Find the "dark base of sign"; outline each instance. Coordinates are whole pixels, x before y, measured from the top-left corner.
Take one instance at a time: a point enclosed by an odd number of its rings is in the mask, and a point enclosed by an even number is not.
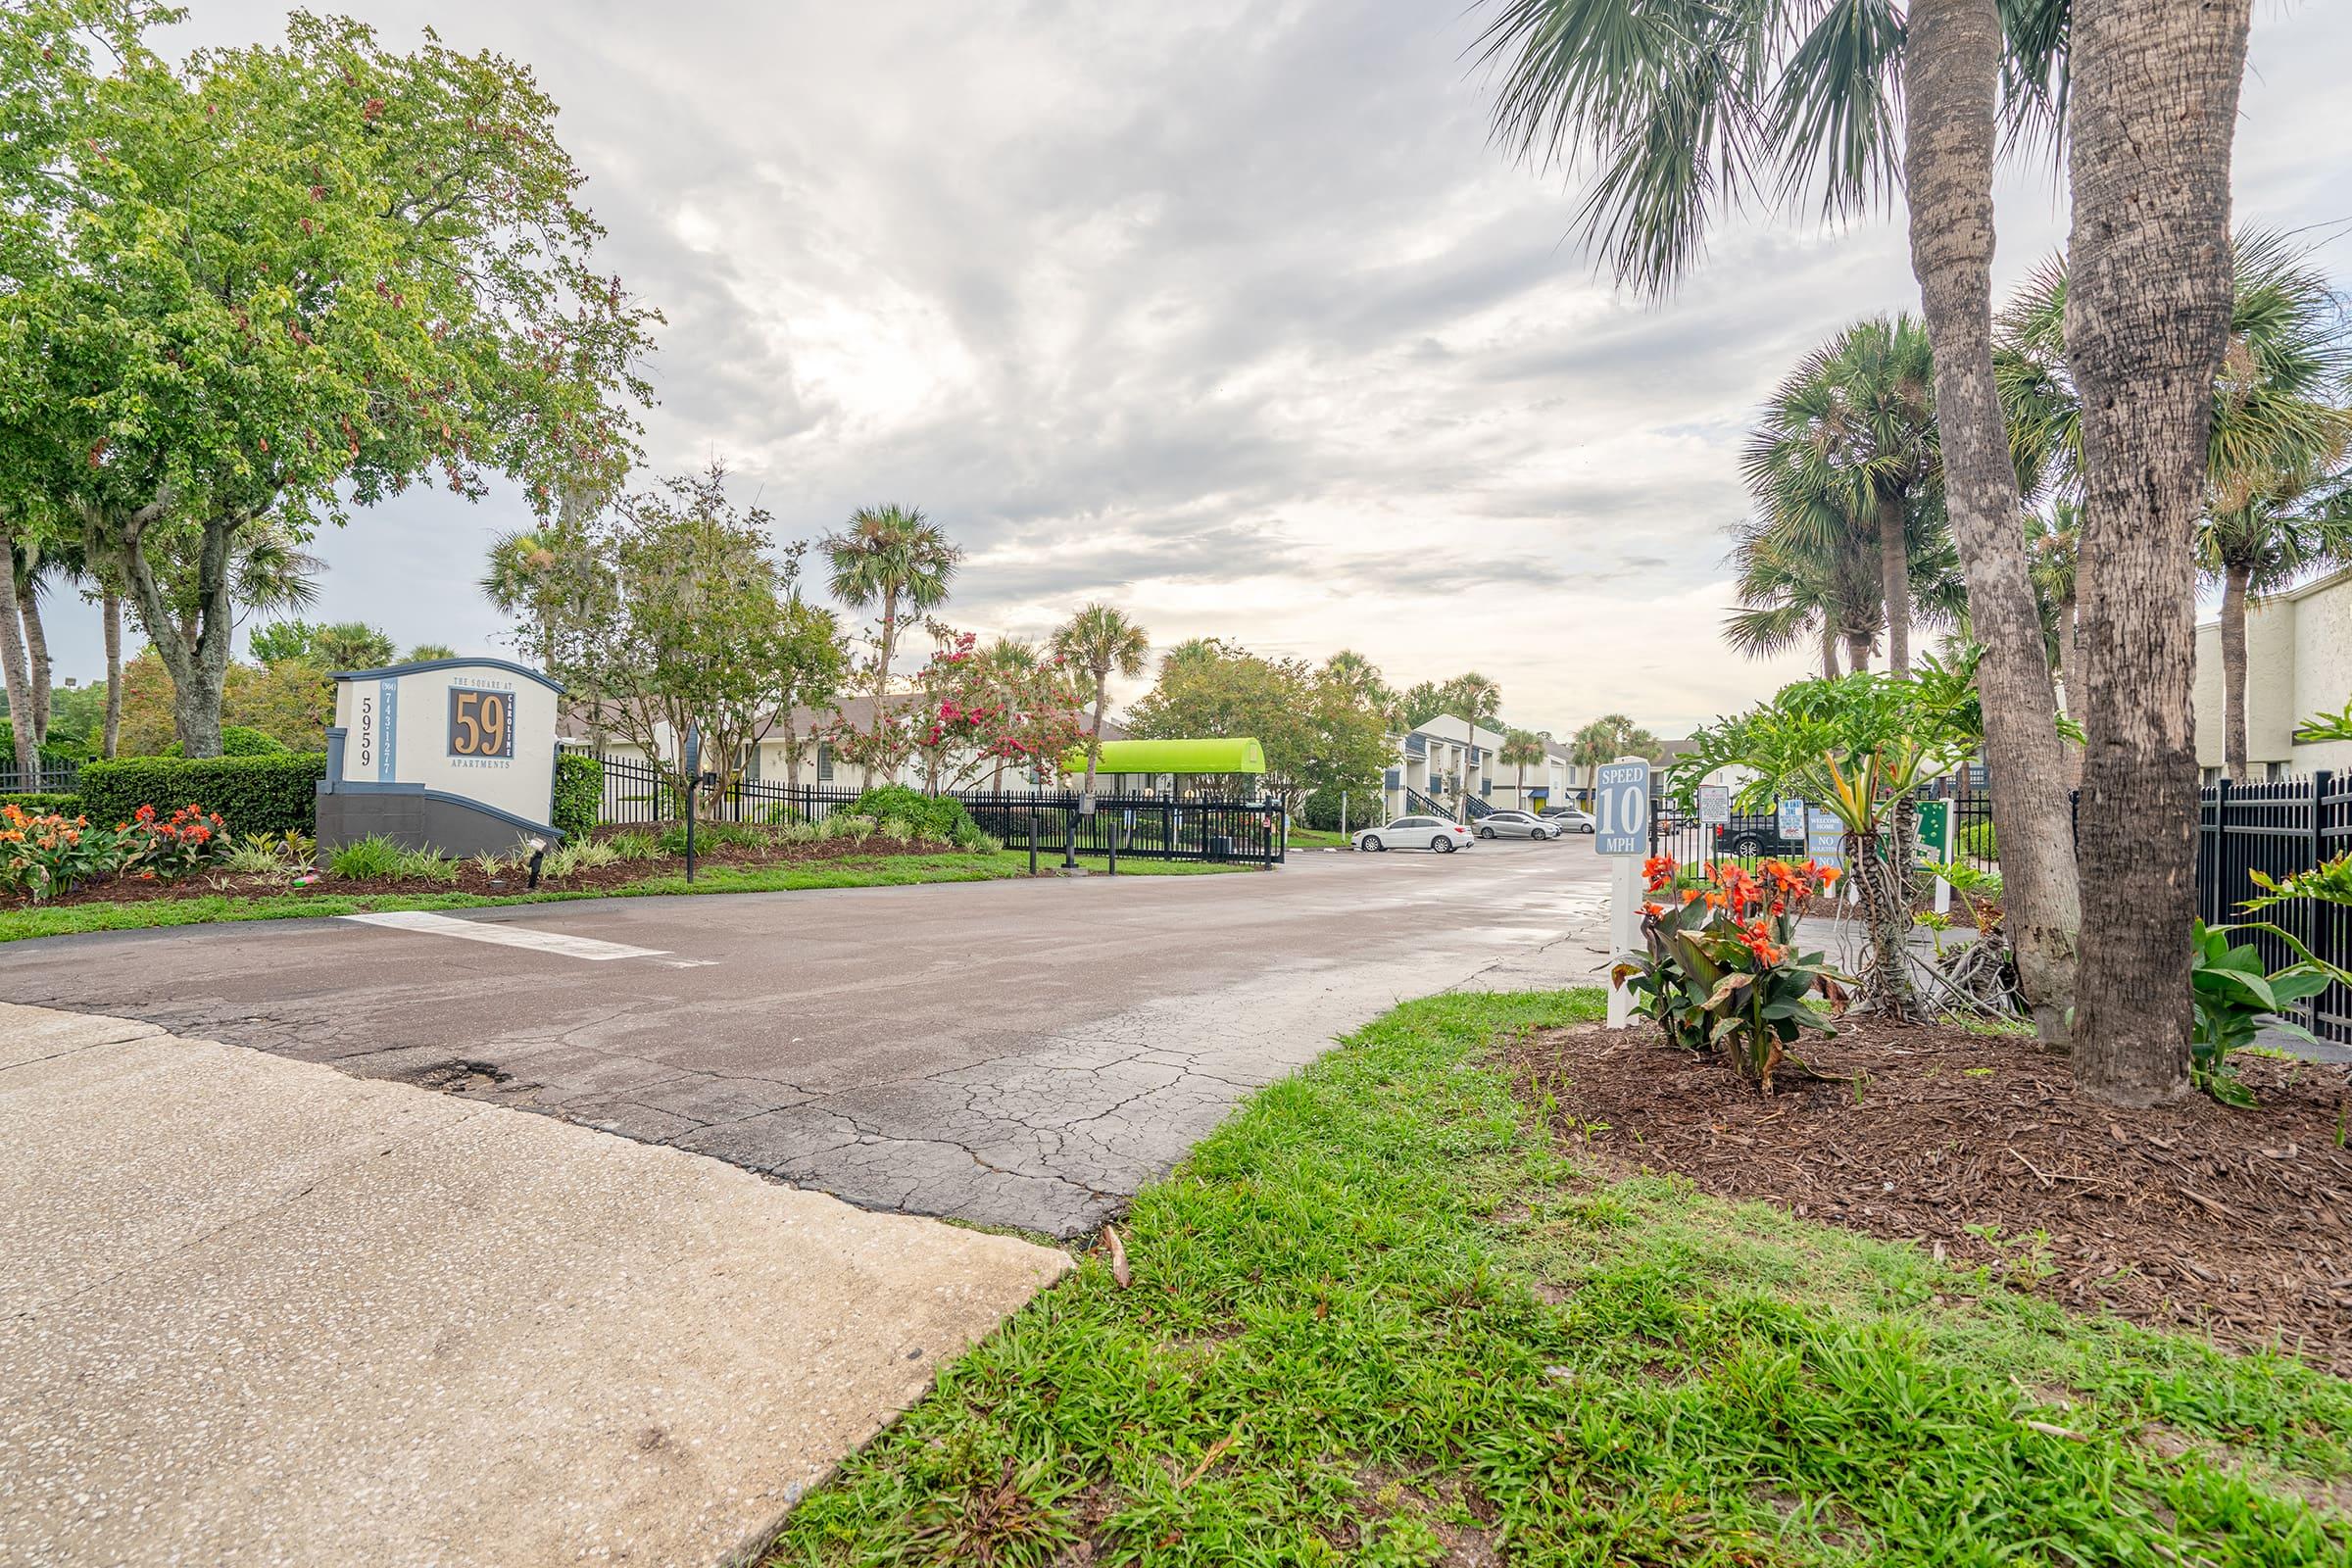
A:
[[[554,842],[560,837],[552,828],[525,823],[508,814],[454,796],[434,793],[349,793],[338,791],[318,796],[318,843],[323,852],[378,834],[411,849],[428,849],[451,858],[486,854],[513,855],[531,836]]]

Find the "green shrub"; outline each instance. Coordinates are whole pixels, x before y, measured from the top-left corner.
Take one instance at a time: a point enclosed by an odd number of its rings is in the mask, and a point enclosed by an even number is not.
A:
[[[1295,821],[1298,825],[1325,832],[1339,831],[1341,825],[1342,795],[1346,794],[1347,823],[1350,830],[1361,829],[1382,819],[1384,798],[1379,775],[1371,775],[1341,788],[1319,788],[1307,798]]]
[[[660,840],[652,833],[633,830],[614,834],[604,841],[620,860],[633,861],[651,860],[660,857],[662,852]]]
[[[17,793],[0,793],[0,806],[14,805],[28,813],[37,815],[54,814],[70,817],[83,814],[84,808],[80,795],[67,792],[21,792]]]
[[[697,822],[694,841],[699,855],[725,846],[757,845],[771,842],[777,835],[754,824],[710,822]],[[662,853],[681,857],[686,851],[686,824],[682,821],[663,825],[658,842]]]
[[[381,835],[371,835],[344,845],[330,852],[327,858],[328,870],[337,877],[354,880],[369,880],[396,874],[411,852],[398,843]]]
[[[584,753],[564,752],[557,759],[550,824],[568,838],[584,838],[594,830],[602,811],[603,768],[598,758]]]
[[[903,785],[887,785],[865,790],[852,808],[853,814],[880,822],[897,821],[905,824],[911,835],[927,840],[948,843],[957,842],[958,835],[975,827],[962,802],[952,796],[932,797]]]
[[[224,725],[221,732],[222,756],[234,757],[285,755],[291,750],[267,732],[249,726]],[[180,743],[174,740],[158,755],[173,758],[183,757]]]
[[[82,807],[93,822],[111,825],[129,819],[143,804],[167,811],[192,802],[221,815],[235,835],[316,831],[317,786],[326,770],[324,754],[280,754],[212,759],[141,758],[85,762],[78,781]]]
[[[1970,859],[1984,860],[1997,860],[1997,848],[1994,824],[1989,821],[1979,821],[1962,826],[1957,833],[1957,856]]]

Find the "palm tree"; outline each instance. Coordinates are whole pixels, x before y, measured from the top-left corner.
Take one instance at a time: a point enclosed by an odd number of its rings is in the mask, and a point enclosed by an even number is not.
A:
[[[1749,519],[1734,525],[1735,544],[1728,561],[1736,569],[1735,590],[1738,603],[1726,619],[1725,638],[1738,651],[1751,658],[1771,657],[1818,638],[1824,679],[1838,677],[1840,642],[1849,648],[1849,669],[1866,669],[1874,631],[1881,617],[1880,588],[1871,563],[1850,546],[1855,535],[1843,529],[1832,532],[1788,529],[1775,520]]]
[[[1864,669],[1878,624],[1886,626],[1888,670],[1901,675],[1909,668],[1912,536],[1941,482],[1932,400],[1933,361],[1925,331],[1908,315],[1859,321],[1805,358],[1772,394],[1742,452],[1742,472],[1759,509],[1782,541],[1781,555],[1799,555],[1834,565],[1831,575],[1840,586],[1841,628],[1849,647],[1849,669]],[[1867,620],[1857,578],[1865,569],[1876,577]]]
[[[830,564],[830,592],[852,610],[878,610],[880,628],[874,671],[874,734],[878,743],[886,727],[885,701],[902,618],[933,610],[947,599],[961,554],[919,509],[892,504],[857,510],[844,529],[825,537],[821,544]],[[869,785],[875,770],[870,760],[865,769]]]
[[[1377,666],[1365,656],[1353,650],[1344,649],[1335,653],[1325,662],[1324,672],[1336,687],[1348,693],[1369,710],[1388,718],[1397,705],[1397,694],[1389,687]]]
[[[1109,676],[1113,671],[1130,680],[1143,675],[1151,644],[1145,630],[1116,608],[1090,602],[1054,635],[1053,648],[1057,655],[1086,671],[1092,684],[1093,719],[1089,734],[1082,799],[1092,801],[1100,757]]]
[[[1499,710],[1500,692],[1496,682],[1473,669],[1455,677],[1443,686],[1450,708],[1458,710],[1465,722],[1465,758],[1459,778],[1459,817],[1468,821],[1468,806],[1471,794],[1470,760],[1476,751],[1476,731],[1481,721],[1494,718]]]
[[[2213,413],[2206,450],[2206,502],[2192,542],[2199,567],[2224,582],[2222,628],[2227,766],[2232,779],[2246,778],[2245,608],[2249,592],[2283,584],[2301,570],[2342,555],[2345,528],[2316,496],[2330,491],[2352,438],[2352,346],[2343,302],[2308,253],[2274,232],[2254,230],[2239,235],[2233,247],[2232,304],[2228,346],[2214,383]],[[2069,496],[2080,494],[2084,472],[2082,400],[2065,352],[2070,267],[2062,255],[2040,265],[1998,317],[2000,385],[2016,447],[2046,465]],[[2072,614],[2061,628],[2061,666],[2072,662]],[[2066,551],[2068,596],[2073,599],[2075,543],[2069,536]],[[2066,515],[2079,531],[2081,507],[2070,502]]]
[[[1496,757],[1500,763],[1514,766],[1516,773],[1514,807],[1522,810],[1526,808],[1525,769],[1528,764],[1542,764],[1548,755],[1542,739],[1533,733],[1522,729],[1513,729],[1507,732],[1505,743],[1497,750]]]
[[[2269,484],[2238,487],[2200,525],[2196,538],[2199,567],[2224,581],[2219,629],[2224,670],[2225,753],[2227,776],[2242,782],[2250,777],[2246,689],[2248,676],[2246,622],[2249,594],[2283,587],[2313,567],[2352,558],[2352,477],[2337,471],[2329,488],[2307,467],[2279,471]],[[2340,445],[2331,458],[2340,466],[2344,454]]]
[[[2082,597],[2085,750],[2078,849],[2083,882],[2101,894],[2082,936],[2076,1082],[2098,1098],[2137,1104],[2189,1093],[2191,1005],[2180,979],[2188,960],[2194,906],[2195,821],[2193,537],[2206,504],[2215,375],[2226,364],[2231,317],[2230,164],[2252,0],[2075,0],[2071,24],[2070,284],[2066,321],[2067,359],[2083,406],[2082,559],[2089,564]]]
[[[1663,292],[1697,261],[1712,214],[1758,199],[1795,204],[1819,196],[1826,216],[1845,216],[1904,192],[1911,212],[1911,252],[1931,339],[1947,508],[1984,658],[1979,663],[2012,933],[2024,991],[2045,1035],[2063,1036],[2080,914],[2047,655],[2025,564],[2021,498],[1992,379],[1990,300],[1996,105],[2005,95],[2011,135],[2027,140],[2056,134],[2062,114],[2070,10],[2089,0],[1916,0],[1899,13],[1890,0],[1742,0],[1677,6],[1654,0],[1494,0],[1495,15],[1482,36],[1485,61],[1501,73],[1493,121],[1497,137],[1525,158],[1597,166],[1581,217],[1621,282]]]

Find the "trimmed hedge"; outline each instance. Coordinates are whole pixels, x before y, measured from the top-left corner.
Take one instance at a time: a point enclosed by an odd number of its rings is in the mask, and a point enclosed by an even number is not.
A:
[[[83,811],[82,798],[77,793],[42,792],[0,793],[0,805],[15,805],[31,814],[78,815]]]
[[[290,830],[311,834],[316,832],[317,786],[326,770],[324,754],[286,754],[210,759],[140,758],[84,763],[77,782],[83,809],[95,823],[111,825],[130,818],[143,804],[165,811],[193,803],[221,815],[234,833],[278,834]]]
[[[586,838],[594,831],[602,811],[603,765],[595,756],[576,752],[564,752],[557,758],[550,823],[568,839]]]
[[[904,785],[887,785],[868,789],[861,794],[851,808],[853,814],[870,817],[878,822],[896,819],[905,823],[921,838],[946,843],[961,843],[978,831],[962,802],[953,796],[933,797]]]
[[[223,725],[221,733],[222,754],[227,757],[287,755],[291,749],[267,732],[249,726]],[[183,756],[179,741],[174,740],[159,755],[175,758]]]

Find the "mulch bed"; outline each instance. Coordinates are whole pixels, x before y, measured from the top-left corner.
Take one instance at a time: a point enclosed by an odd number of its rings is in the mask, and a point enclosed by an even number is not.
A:
[[[1545,1032],[1510,1048],[1514,1079],[1532,1104],[1545,1089],[1559,1098],[1555,1128],[1613,1173],[1673,1170],[1716,1197],[1773,1201],[1793,1214],[1918,1244],[1962,1266],[1988,1265],[2013,1285],[2088,1311],[2102,1308],[2145,1325],[2197,1327],[2234,1345],[2285,1344],[2338,1374],[2352,1375],[2352,1154],[2343,1142],[2352,1108],[2352,1069],[2239,1055],[2234,1065],[2262,1102],[2258,1110],[2228,1109],[2201,1097],[2165,1107],[2126,1111],[2076,1097],[2065,1061],[2032,1040],[1849,1018],[1833,1040],[1810,1042],[1803,1055],[1814,1070],[1854,1082],[1786,1082],[1766,1098],[1726,1064],[1670,1048],[1646,1025],[1614,1034],[1596,1025]]]
[[[527,868],[509,865],[494,879],[469,860],[460,860],[454,882],[416,877],[346,878],[321,870],[309,886],[291,886],[291,874],[244,874],[210,869],[171,883],[119,877],[97,880],[41,901],[41,907],[96,903],[122,904],[212,897],[309,896],[338,898],[372,895],[470,894],[505,897],[527,892]],[[865,860],[879,856],[956,853],[952,845],[923,841],[901,843],[876,837],[862,840],[833,840],[806,843],[725,843],[697,845],[697,872],[718,867],[760,867]],[[577,869],[567,876],[543,878],[542,891],[598,891],[684,873],[683,856],[664,856]],[[0,896],[0,909],[29,908],[31,902],[21,896]]]

